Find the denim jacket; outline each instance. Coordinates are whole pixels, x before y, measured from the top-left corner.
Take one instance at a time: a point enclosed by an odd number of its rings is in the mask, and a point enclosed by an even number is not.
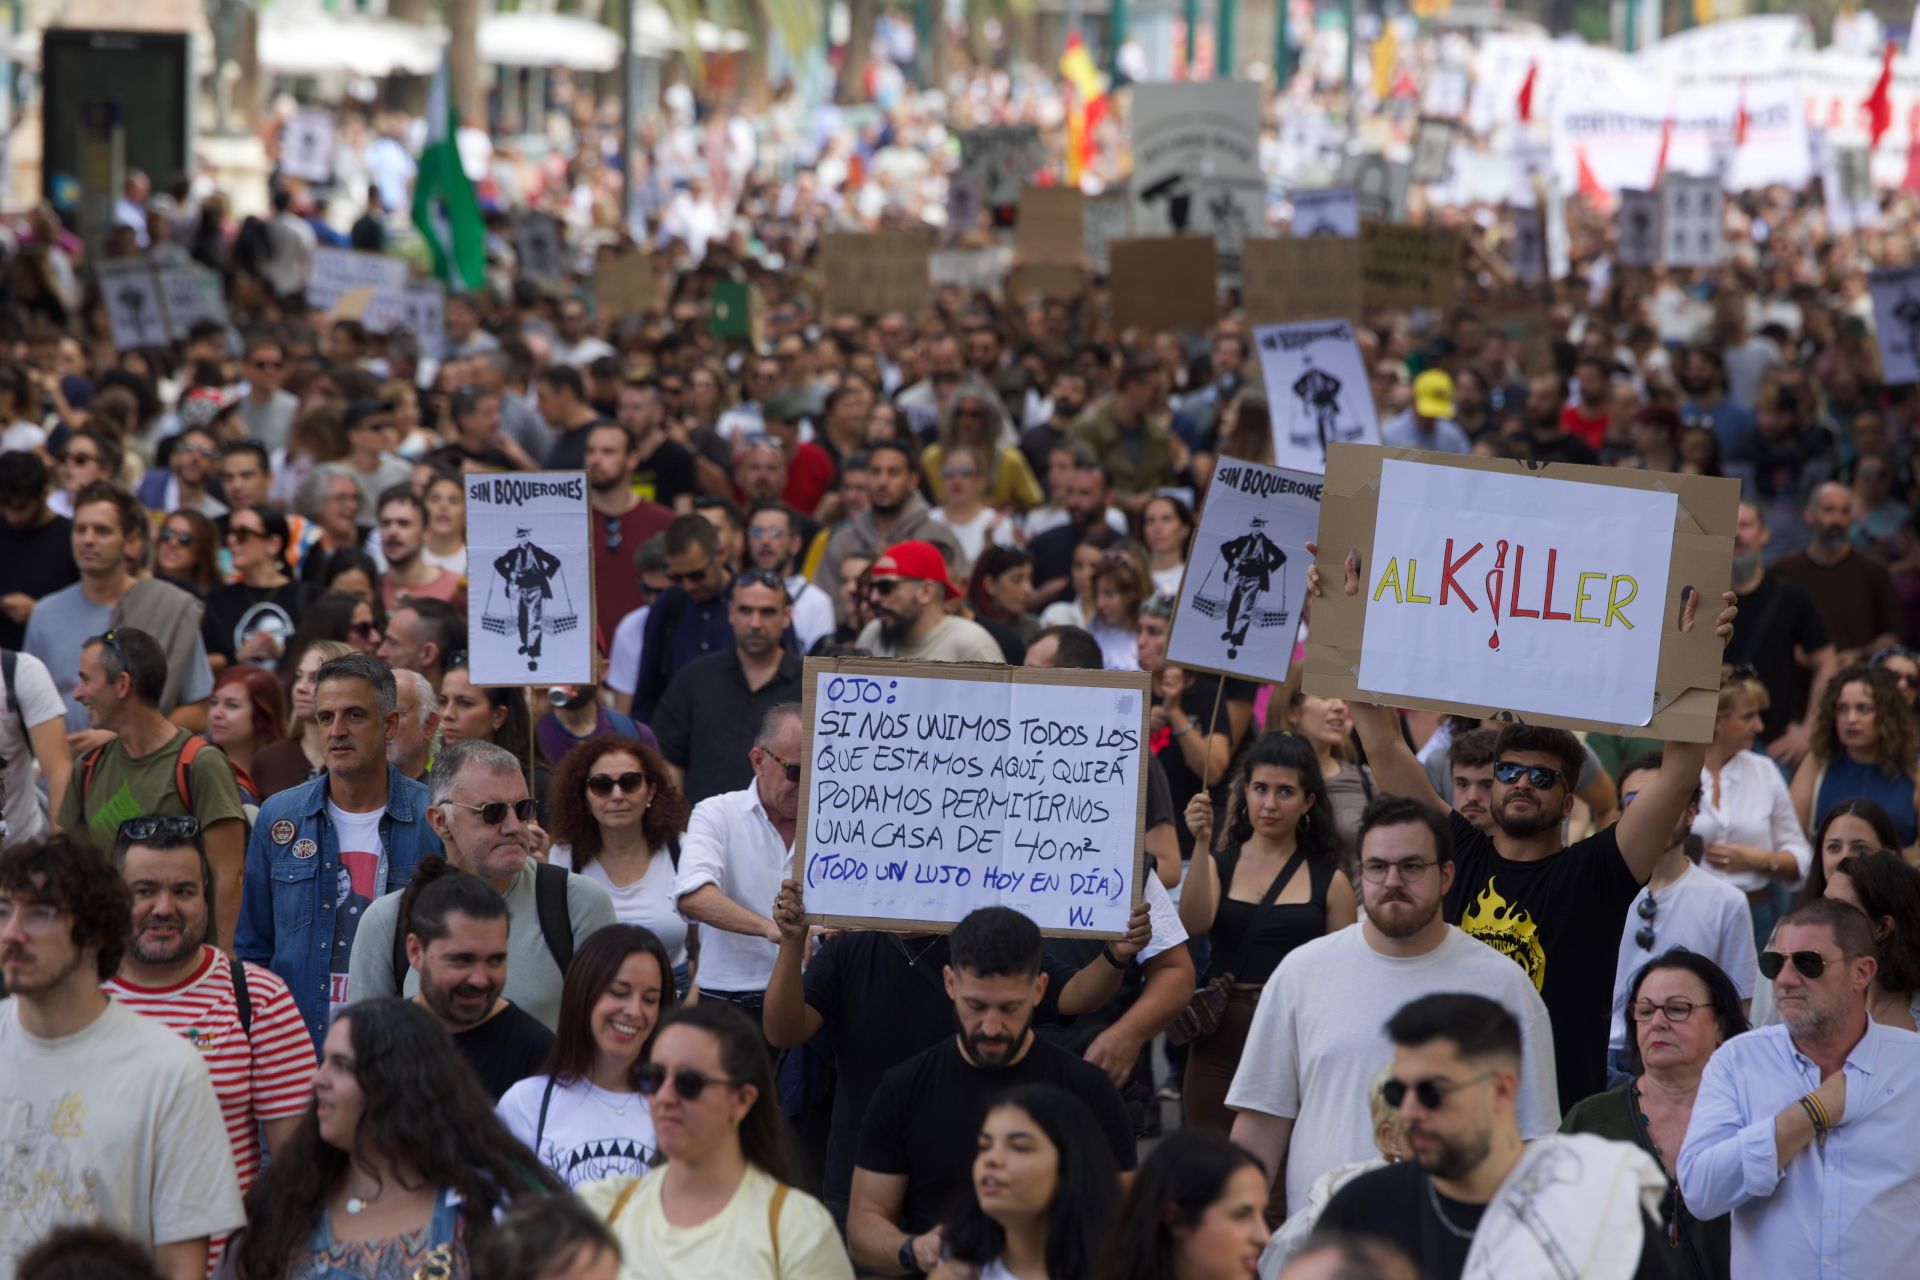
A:
[[[270,796],[262,805],[249,840],[234,950],[241,958],[266,965],[287,982],[317,1052],[327,1030],[330,1006],[331,962],[341,871],[337,833],[327,814],[329,775]],[[426,820],[426,787],[388,767],[388,802],[379,824],[381,847],[374,897],[405,885],[422,857],[443,851]]]

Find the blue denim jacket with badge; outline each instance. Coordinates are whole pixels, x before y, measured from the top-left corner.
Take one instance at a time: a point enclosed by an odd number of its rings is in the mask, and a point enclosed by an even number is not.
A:
[[[287,982],[318,1053],[329,1022],[332,955],[341,870],[337,832],[327,814],[328,774],[270,797],[261,806],[248,846],[234,950],[241,958],[266,965]],[[379,824],[381,848],[374,897],[406,885],[422,857],[443,851],[426,820],[426,787],[388,767],[388,802]]]

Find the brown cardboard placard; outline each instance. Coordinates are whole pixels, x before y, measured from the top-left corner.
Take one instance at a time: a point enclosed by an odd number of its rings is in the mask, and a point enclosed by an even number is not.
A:
[[[1078,265],[1084,254],[1084,198],[1077,188],[1060,186],[1040,187],[1029,186],[1022,191],[1016,233],[1016,252],[1024,263]]]
[[[1243,304],[1247,323],[1258,325],[1340,318],[1360,321],[1359,241],[1324,236],[1308,238],[1263,237],[1246,239],[1243,246]]]
[[[1334,444],[1328,447],[1318,542],[1323,595],[1311,601],[1311,623],[1303,669],[1305,691],[1316,696],[1375,701],[1358,683],[1367,600],[1364,584],[1370,580],[1382,463],[1393,458],[1465,470],[1533,476],[1627,489],[1677,493],[1678,501],[1656,681],[1656,712],[1645,726],[1623,725],[1395,694],[1392,705],[1462,715],[1675,741],[1706,742],[1713,737],[1723,652],[1713,624],[1729,580],[1739,489],[1737,480],[1555,463],[1545,464],[1360,445]],[[1688,585],[1701,593],[1697,617],[1691,631],[1680,632],[1681,589]],[[1362,590],[1351,597],[1341,592],[1344,559],[1350,550],[1359,555]]]
[[[801,720],[805,736],[795,840],[788,872],[805,886],[809,881],[809,841],[814,833],[812,807],[815,763],[820,757],[815,734],[821,711],[819,696],[822,675],[887,682],[911,678],[995,685],[1067,686],[1082,689],[1109,689],[1138,695],[1140,702],[1138,737],[1133,754],[1136,776],[1130,787],[1135,806],[1131,849],[1124,861],[1130,878],[1126,900],[1137,905],[1144,897],[1147,868],[1144,844],[1147,781],[1146,748],[1151,697],[1149,679],[1144,673],[1030,668],[980,663],[911,662],[897,659],[807,657],[804,664]],[[947,932],[959,921],[808,912],[806,919],[815,924],[898,932]],[[1114,932],[1043,926],[1046,936],[1104,938],[1121,936]],[[995,862],[979,864],[1025,870],[1008,844]],[[1018,818],[1005,818],[1008,832],[1020,826]],[[875,703],[865,709],[883,713],[886,707]],[[1058,862],[1047,870],[1073,869]],[[992,905],[992,898],[984,897],[978,905]],[[1002,785],[1020,787],[1001,778]]]
[[[330,323],[347,320],[360,321],[365,314],[377,290],[374,285],[363,285],[346,291],[339,297],[329,315]]]
[[[1363,303],[1367,308],[1450,310],[1454,305],[1462,264],[1462,240],[1454,230],[1441,227],[1400,225],[1366,220],[1361,227],[1359,268]]]
[[[659,305],[659,285],[652,256],[644,251],[632,251],[613,256],[600,258],[595,265],[593,288],[596,310],[601,316],[619,318],[632,313],[656,309]]]
[[[1121,330],[1136,326],[1149,330],[1207,331],[1219,320],[1215,243],[1210,235],[1116,239],[1110,243],[1112,323]]]
[[[894,310],[913,314],[928,304],[931,296],[929,261],[933,246],[931,234],[916,230],[885,230],[868,233],[826,233],[820,239],[819,254],[826,312],[851,311],[864,316],[877,316]]]

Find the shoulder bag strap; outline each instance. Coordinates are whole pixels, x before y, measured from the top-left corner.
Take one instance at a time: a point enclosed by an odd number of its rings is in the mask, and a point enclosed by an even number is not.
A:
[[[1270,908],[1307,856],[1305,849],[1298,848],[1269,886],[1249,920],[1247,928],[1235,953],[1233,966],[1226,972],[1230,977],[1243,971],[1257,937],[1258,930]],[[1230,889],[1230,882],[1221,888],[1223,900]]]
[[[536,1126],[535,1142],[531,1146],[537,1157],[540,1150],[540,1146],[548,1116],[550,1104],[556,1085],[555,1079],[550,1073],[544,1088]]]
[[[615,1224],[634,1193],[640,1185],[641,1179],[637,1177],[631,1179],[615,1200],[604,1219],[610,1227]]]
[[[574,952],[574,939],[568,904],[568,882],[570,874],[566,869],[541,861],[535,868],[536,917],[548,949],[563,978],[569,970]]]
[[[780,1266],[780,1241],[779,1220],[784,1203],[790,1190],[787,1184],[778,1184],[770,1202],[768,1223],[774,1267],[777,1276]]]
[[[250,1036],[253,1011],[246,979],[244,962],[237,957],[230,957],[229,962],[232,986],[236,1001],[236,1010],[243,1035]]]

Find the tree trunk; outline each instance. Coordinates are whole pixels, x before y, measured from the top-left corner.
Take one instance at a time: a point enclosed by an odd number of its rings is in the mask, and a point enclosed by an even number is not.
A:
[[[857,102],[867,100],[864,90],[865,74],[870,64],[875,14],[873,0],[848,0],[849,16],[849,36],[839,78],[841,102]]]
[[[410,115],[418,115],[424,110],[430,81],[424,77],[404,75],[394,75],[387,80],[386,98],[391,106]],[[431,0],[389,0],[387,9],[388,17],[394,20],[423,25],[429,24],[433,17]]]
[[[478,25],[480,18],[480,0],[447,0],[446,11],[449,36],[450,64],[453,97],[462,120],[481,128],[487,128],[486,104],[487,88],[477,46]]]
[[[232,85],[229,107],[231,118],[228,123],[244,129],[260,118],[265,108],[266,77],[262,73],[258,52],[259,12],[254,6],[248,5],[241,8],[236,36],[230,53],[238,73]]]

